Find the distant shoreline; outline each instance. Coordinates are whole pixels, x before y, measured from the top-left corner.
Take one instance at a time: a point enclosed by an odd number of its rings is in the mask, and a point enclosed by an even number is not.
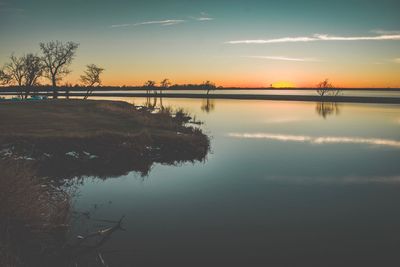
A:
[[[355,96],[325,96],[323,97],[319,96],[297,95],[265,95],[231,94],[200,94],[192,93],[186,94],[178,93],[174,94],[168,93],[156,94],[152,93],[148,94],[144,93],[103,93],[95,92],[90,95],[90,97],[107,97],[111,98],[126,97],[147,97],[151,98],[158,97],[166,98],[207,99],[221,99],[244,100],[264,100],[287,101],[321,102],[351,103],[389,104],[400,104],[400,97],[387,97]],[[61,91],[57,96],[64,97],[84,97],[87,93],[78,93],[76,92],[67,94]],[[39,95],[51,97],[53,93],[40,93]],[[9,93],[4,95],[14,95]]]
[[[144,91],[149,90],[178,91],[207,91],[207,89],[192,88],[188,87],[184,88],[173,88],[173,87],[165,89],[158,87],[152,88],[150,89],[145,87],[139,86],[128,86],[124,87],[112,86],[102,86],[100,87],[93,87],[93,92],[112,91]],[[256,88],[248,87],[222,87],[218,88],[212,89],[210,91],[271,91],[291,90],[296,91],[316,91],[316,88],[288,88],[254,87]],[[400,92],[400,88],[337,88],[338,90],[345,91],[361,91],[384,92]],[[82,92],[87,90],[87,87],[72,87],[60,86],[56,88],[60,91],[63,91],[67,90],[71,92]],[[17,87],[11,86],[6,87],[0,87],[0,95],[4,93],[17,92]],[[51,91],[53,87],[49,86],[39,86],[34,88],[41,92]]]

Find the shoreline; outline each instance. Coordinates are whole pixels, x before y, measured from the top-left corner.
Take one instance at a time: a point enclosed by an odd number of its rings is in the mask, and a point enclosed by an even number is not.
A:
[[[315,91],[318,89],[313,87],[289,88],[284,88],[262,87],[223,87],[210,90],[212,91],[247,91],[245,90],[254,91],[280,91],[284,90],[299,91]],[[93,87],[94,91],[100,92],[105,91],[147,91],[148,88],[140,86],[128,86],[124,87],[120,86],[102,86],[100,87]],[[400,92],[400,88],[373,88],[369,87],[363,88],[337,88],[338,90],[343,91],[357,91],[380,92]],[[89,87],[72,87],[60,86],[57,88],[61,91],[69,90],[71,92],[86,92]],[[182,88],[175,88],[172,87],[161,90],[167,91],[207,91],[207,89],[202,89],[186,87]],[[4,86],[0,88],[0,92],[18,92],[18,87],[14,86]],[[45,91],[51,92],[51,86],[40,86],[34,88],[39,89],[43,90],[37,90],[44,93]],[[160,89],[159,87],[155,87],[156,91]]]
[[[168,93],[156,94],[152,93],[148,94],[144,93],[104,93],[94,92],[88,96],[91,97],[111,97],[109,98],[117,97],[145,97],[152,98],[156,97],[169,98],[204,99],[220,99],[243,100],[262,100],[285,101],[319,102],[351,103],[385,104],[400,104],[400,97],[389,97],[359,96],[323,96],[325,97],[317,96],[295,95],[256,95],[234,94],[196,94]],[[59,92],[58,97],[82,97],[86,96],[86,93],[69,93]],[[52,93],[40,93],[37,95],[43,96],[52,97]],[[5,96],[16,95],[11,93],[1,94]],[[10,101],[4,100],[5,103]]]
[[[154,163],[168,164],[172,165],[181,162],[203,161],[208,153],[210,144],[209,139],[200,129],[187,125],[193,119],[182,111],[163,110],[157,113],[146,110],[137,109],[132,105],[125,102],[117,101],[85,100],[61,100],[31,101],[6,101],[0,105],[0,114],[4,118],[0,123],[0,162],[4,160],[27,161],[35,164],[38,170],[38,174],[48,177],[59,177],[63,178],[81,176],[95,176],[99,177],[123,175],[131,171],[136,171],[144,175],[148,173]]]

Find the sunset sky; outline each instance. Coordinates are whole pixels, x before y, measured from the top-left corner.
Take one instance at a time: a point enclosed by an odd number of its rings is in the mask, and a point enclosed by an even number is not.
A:
[[[29,52],[39,52],[39,42],[54,40],[80,42],[78,53],[71,67],[73,72],[62,81],[76,84],[86,64],[94,63],[105,68],[103,85],[140,85],[149,79],[158,81],[168,77],[173,83],[199,83],[208,79],[222,86],[250,86],[289,85],[301,87],[313,86],[327,77],[339,87],[400,87],[400,0],[341,0],[331,1],[309,0],[250,0],[246,1],[224,0],[217,1],[163,0],[132,1],[124,0],[73,0],[69,1],[51,0],[0,0],[0,65],[4,64],[12,52],[18,55]]]

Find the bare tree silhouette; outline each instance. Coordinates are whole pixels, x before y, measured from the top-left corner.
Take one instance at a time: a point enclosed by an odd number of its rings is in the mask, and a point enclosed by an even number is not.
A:
[[[24,58],[24,73],[25,85],[28,86],[33,86],[38,85],[38,79],[42,76],[43,70],[43,64],[41,59],[39,56],[29,53],[31,54],[27,54]]]
[[[22,86],[23,85],[24,73],[24,57],[16,57],[13,53],[10,57],[10,62],[5,64],[4,68],[4,72],[5,74],[8,78],[8,83],[14,85]]]
[[[148,94],[151,92],[149,91],[155,90],[156,86],[156,82],[151,80],[147,81],[144,85],[144,86],[146,89],[146,93]]]
[[[340,94],[341,90],[335,88],[334,85],[329,82],[329,79],[325,79],[324,81],[320,82],[317,86],[317,92],[321,97],[328,96],[337,96]]]
[[[160,95],[162,92],[162,90],[164,90],[168,89],[171,84],[170,80],[169,79],[165,79],[161,81],[160,84]]]
[[[91,65],[87,65],[87,68],[83,75],[80,76],[80,79],[85,86],[88,87],[86,95],[83,99],[87,99],[89,95],[93,92],[93,86],[98,85],[96,86],[101,86],[101,81],[100,76],[105,69],[97,66],[94,64],[89,64]]]
[[[34,86],[38,85],[38,79],[42,76],[43,72],[43,64],[41,58],[36,55],[32,54],[27,54],[24,58],[24,70],[25,92],[25,98],[27,98]]]
[[[0,85],[5,85],[9,84],[10,78],[5,72],[4,69],[0,69]]]
[[[71,72],[68,67],[72,62],[78,48],[79,44],[72,42],[63,43],[59,41],[53,41],[46,43],[40,43],[40,47],[42,51],[43,55],[43,59],[45,76],[52,82],[53,90],[53,98],[57,98],[58,91],[57,90],[57,82],[63,79],[63,77]]]
[[[202,82],[204,83],[200,86],[204,89],[207,90],[207,96],[211,90],[215,90],[216,89],[216,85],[213,83],[209,81],[205,81],[207,82]]]
[[[17,57],[14,55],[10,55],[10,62],[6,63],[0,74],[2,84],[18,85],[19,89],[19,93],[21,98],[26,98],[30,95],[30,91],[32,87],[38,84],[38,80],[42,73],[42,63],[41,58],[33,54],[28,54],[21,57]]]

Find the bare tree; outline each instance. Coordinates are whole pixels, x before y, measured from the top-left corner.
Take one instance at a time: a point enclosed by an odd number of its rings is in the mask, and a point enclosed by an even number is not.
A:
[[[42,74],[42,66],[41,59],[37,56],[33,54],[28,54],[21,57],[17,57],[14,55],[10,55],[10,62],[6,64],[0,74],[1,76],[2,84],[17,85],[18,87],[21,98],[27,98],[30,94],[30,92],[33,86],[36,85],[39,78]]]
[[[83,75],[80,76],[80,80],[82,81],[84,85],[88,87],[86,95],[83,99],[87,99],[89,95],[93,92],[93,86],[98,85],[96,86],[101,86],[101,81],[100,76],[103,72],[106,69],[96,66],[95,64],[91,64],[86,66],[87,68]]]
[[[156,82],[151,80],[147,81],[144,85],[144,86],[146,89],[146,93],[149,94],[151,90],[155,90],[156,86]]]
[[[333,86],[329,81],[329,79],[325,79],[324,81],[320,82],[317,86],[317,92],[321,97],[328,96],[337,96],[340,94],[341,90],[338,89]]]
[[[171,84],[170,80],[169,79],[165,79],[161,81],[160,84],[160,95],[162,92],[162,90],[164,90],[168,89]]]
[[[24,57],[16,57],[13,53],[10,57],[10,62],[5,64],[4,69],[5,76],[8,77],[8,84],[14,85],[21,86],[23,85],[24,75]]]
[[[0,69],[0,85],[5,85],[9,84],[10,80],[10,78],[3,69]]]
[[[79,44],[72,42],[63,43],[59,41],[53,41],[46,43],[40,43],[40,47],[42,51],[43,55],[43,59],[45,76],[51,81],[53,88],[53,98],[57,98],[58,91],[56,89],[58,81],[62,80],[63,77],[71,72],[68,67],[72,62],[78,48]]]
[[[209,81],[205,81],[207,82],[203,82],[203,84],[201,85],[203,89],[207,90],[207,95],[209,95],[210,90],[214,90],[216,89],[216,85],[213,83]]]
[[[43,71],[43,67],[42,63],[41,58],[36,55],[30,53],[23,57],[24,61],[24,81],[26,86],[34,86],[38,84],[38,80],[41,76]]]
[[[22,58],[24,58],[24,76],[25,94],[25,98],[29,97],[30,92],[33,87],[34,86],[38,85],[38,79],[42,76],[43,70],[43,66],[41,58],[36,55],[32,54],[28,54]]]

